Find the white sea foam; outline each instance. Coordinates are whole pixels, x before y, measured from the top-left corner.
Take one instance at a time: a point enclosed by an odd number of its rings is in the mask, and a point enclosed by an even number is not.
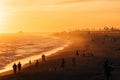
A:
[[[22,36],[20,39],[19,37],[14,39],[13,38],[8,40],[7,38],[3,40],[0,40],[0,47],[1,45],[0,52],[0,73],[11,70],[12,68],[13,63],[18,63],[20,61],[22,64],[23,65],[28,63],[30,59],[31,60],[33,60],[31,61],[38,59],[40,59],[42,54],[46,54],[44,55],[49,56],[58,51],[64,49],[64,47],[68,46],[69,43],[67,41],[56,38],[45,37],[37,36]]]

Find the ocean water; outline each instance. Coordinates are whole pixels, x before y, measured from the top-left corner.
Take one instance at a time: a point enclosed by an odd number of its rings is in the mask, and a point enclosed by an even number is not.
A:
[[[58,48],[62,47],[64,47],[62,46],[67,44],[67,41],[61,39],[50,37],[47,36],[47,37],[39,35],[35,35],[31,34],[33,35],[23,34],[3,34],[5,35],[0,35],[0,72],[4,71],[6,67],[7,66],[8,68],[8,66],[11,67],[12,70],[12,66],[7,64],[9,64],[13,63],[13,62],[28,58],[30,59],[31,58],[34,56],[35,57],[40,54],[47,53],[49,51],[56,50],[54,49],[59,50]]]

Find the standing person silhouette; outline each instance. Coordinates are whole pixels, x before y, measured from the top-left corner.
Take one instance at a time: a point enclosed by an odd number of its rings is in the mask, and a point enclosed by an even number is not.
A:
[[[30,59],[29,62],[30,65],[32,63]]]
[[[60,67],[64,70],[65,64],[66,63],[64,58],[61,59],[61,63]]]
[[[76,63],[76,58],[74,56],[72,59],[73,67]]]
[[[18,64],[18,69],[20,73],[22,66],[20,62]]]
[[[106,80],[110,80],[108,79],[110,78],[112,69],[113,69],[109,60],[107,58],[106,61],[104,63],[104,73],[106,77]]]
[[[76,51],[76,56],[79,56],[79,51]]]
[[[42,57],[42,61],[46,62],[44,61],[46,61],[46,57],[43,53]]]
[[[39,64],[38,60],[36,60],[36,68],[38,68],[38,64]]]
[[[13,70],[15,75],[17,71],[17,66],[15,62],[13,65]]]

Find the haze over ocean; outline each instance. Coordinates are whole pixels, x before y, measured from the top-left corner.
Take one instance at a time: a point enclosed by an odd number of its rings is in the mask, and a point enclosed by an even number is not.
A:
[[[7,34],[5,35],[0,35],[0,70],[4,69],[4,67],[8,64],[12,63],[12,62],[17,60],[22,59],[33,56],[40,54],[42,54],[44,52],[49,51],[56,48],[60,47],[65,44],[66,44],[66,41],[64,41],[60,39],[48,37],[45,37],[37,35],[38,36],[34,35],[30,35],[18,34]],[[12,66],[11,67],[12,69]]]

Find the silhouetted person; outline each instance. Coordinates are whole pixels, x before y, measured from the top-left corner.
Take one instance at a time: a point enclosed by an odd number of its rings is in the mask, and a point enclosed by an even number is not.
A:
[[[56,66],[53,67],[54,71],[58,70],[57,69]]]
[[[29,64],[31,64],[31,60],[29,60]]]
[[[20,73],[22,67],[20,61],[18,64],[18,69]]]
[[[62,58],[61,61],[61,66],[60,66],[64,71],[65,63],[66,63],[64,58]]]
[[[36,67],[37,68],[38,68],[38,64],[39,64],[38,60],[36,60],[36,65],[35,63]]]
[[[106,77],[106,80],[110,80],[109,79],[111,75],[111,72],[113,68],[112,69],[111,63],[107,58],[106,61],[104,63],[104,73]]]
[[[79,56],[79,51],[76,51],[76,56]]]
[[[72,61],[73,65],[77,64],[76,63],[76,58],[74,57],[73,56]]]
[[[44,61],[46,61],[46,57],[43,53],[42,57],[42,61],[46,62]]]
[[[15,75],[17,71],[17,66],[15,62],[13,65],[13,70]]]
[[[94,55],[95,54],[91,53],[91,57],[94,57]]]
[[[89,36],[91,33],[89,30],[88,32]]]

